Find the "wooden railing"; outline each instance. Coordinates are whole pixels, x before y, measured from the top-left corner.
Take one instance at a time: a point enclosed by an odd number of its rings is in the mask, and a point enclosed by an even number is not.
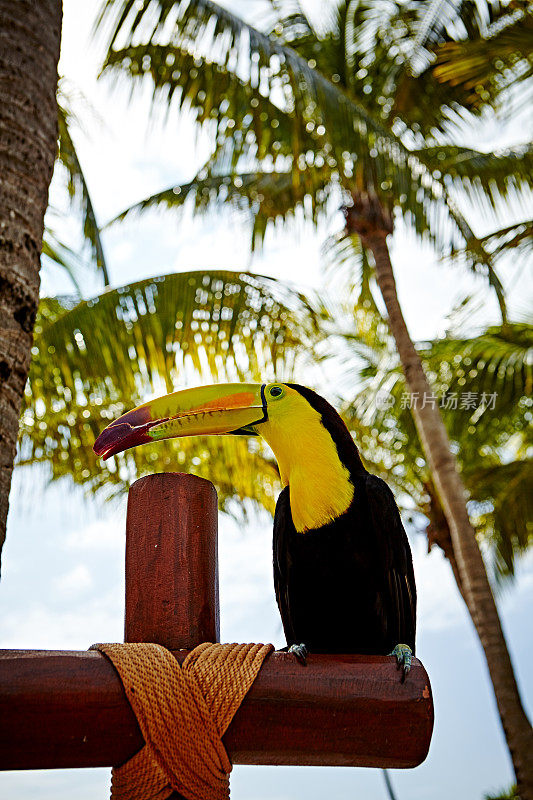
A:
[[[415,767],[426,758],[433,728],[433,704],[428,676],[417,658],[405,683],[400,683],[394,657],[350,655],[310,655],[305,668],[291,655],[277,651],[268,658],[225,735],[224,743],[234,764],[262,764],[394,767]],[[125,642],[157,642],[172,650],[179,660],[202,641],[219,641],[219,620],[216,492],[210,482],[190,475],[166,473],[139,479],[130,489],[127,521]],[[123,763],[143,745],[142,737],[113,665],[97,651],[0,651],[0,769],[24,769],[109,766]]]

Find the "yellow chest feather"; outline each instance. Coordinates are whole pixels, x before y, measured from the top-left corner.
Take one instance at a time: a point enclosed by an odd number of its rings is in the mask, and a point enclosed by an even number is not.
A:
[[[335,519],[347,510],[353,500],[354,490],[348,470],[340,460],[333,440],[322,424],[320,414],[309,406],[292,415],[290,426],[284,421],[272,419],[262,425],[261,434],[270,445],[277,459],[283,486],[289,485],[291,511],[296,530],[300,532],[321,527]]]

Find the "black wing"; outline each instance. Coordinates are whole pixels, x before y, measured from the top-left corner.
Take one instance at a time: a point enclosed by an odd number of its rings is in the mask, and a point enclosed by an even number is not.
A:
[[[275,594],[287,642],[291,644],[295,642],[295,636],[291,620],[289,586],[290,554],[288,544],[288,538],[293,525],[290,503],[289,487],[285,487],[278,497],[274,519],[273,542],[273,565]]]
[[[399,643],[409,644],[414,654],[415,646],[416,622],[416,588],[410,547],[393,494],[385,482],[376,476],[369,474],[365,482],[369,514],[377,547],[379,551],[380,569],[383,568],[383,583],[380,591],[385,625],[387,629],[387,635],[393,647]]]

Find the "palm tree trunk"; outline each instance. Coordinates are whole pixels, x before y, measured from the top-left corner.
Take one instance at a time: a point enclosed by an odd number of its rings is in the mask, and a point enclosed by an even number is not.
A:
[[[533,800],[533,731],[522,706],[509,654],[483,560],[467,511],[466,494],[438,407],[431,399],[433,396],[419,356],[410,337],[398,299],[395,281],[386,239],[388,231],[385,226],[375,226],[373,232],[366,231],[362,241],[374,254],[377,281],[387,309],[389,326],[396,343],[408,387],[414,402],[413,413],[416,425],[449,526],[460,576],[460,588],[482,644],[494,690],[501,720],[514,767],[521,800]]]
[[[430,499],[427,508],[423,510],[429,521],[426,530],[426,535],[428,543],[428,554],[435,544],[441,549],[451,568],[458,588],[463,599],[466,605],[466,599],[457,562],[454,551],[448,522],[440,503],[434,486],[429,480],[424,483],[424,489]]]
[[[0,200],[0,551],[5,537],[9,495],[17,439],[20,408],[30,363],[33,329],[39,294],[39,274],[44,216],[57,145],[57,110],[55,98],[62,14],[61,0],[0,0],[0,170],[1,183]]]

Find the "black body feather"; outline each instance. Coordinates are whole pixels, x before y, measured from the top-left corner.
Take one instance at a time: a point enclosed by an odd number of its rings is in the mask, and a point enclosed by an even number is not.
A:
[[[368,472],[364,467],[352,438],[337,412],[321,397],[305,387],[289,383],[322,415],[322,423],[332,437],[342,462],[348,468],[354,488],[354,498],[348,510],[328,525],[301,533],[296,532],[291,516],[289,486],[279,496],[275,512],[273,550],[275,592],[288,645],[304,643],[311,652],[389,654],[398,643],[409,644],[414,654],[416,621],[416,592],[410,547],[392,492],[384,481]]]

